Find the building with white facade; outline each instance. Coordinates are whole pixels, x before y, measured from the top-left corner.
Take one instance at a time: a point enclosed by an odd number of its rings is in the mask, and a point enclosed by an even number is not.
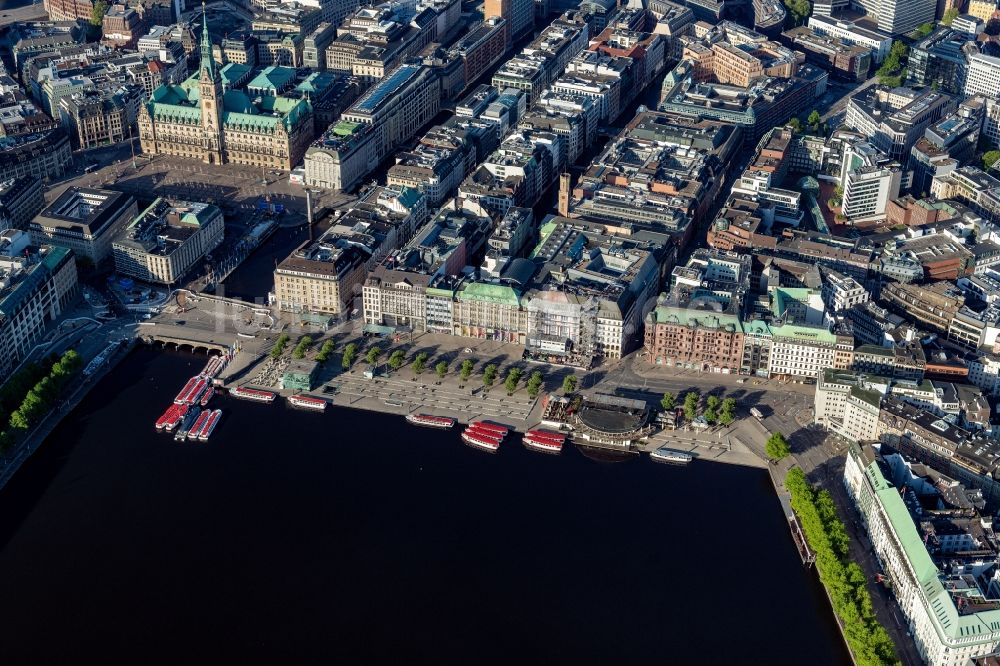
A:
[[[1000,58],[986,55],[981,53],[976,53],[967,58],[967,65],[964,92],[966,96],[977,95],[984,95],[988,98],[994,98],[1000,90]]]
[[[825,426],[831,431],[851,441],[868,441],[877,439],[881,399],[888,380],[877,377],[868,377],[850,372],[828,368],[819,373],[814,400],[815,423]]]
[[[120,238],[112,243],[116,272],[142,281],[171,285],[177,282],[203,258],[223,241],[224,221],[222,211],[217,207],[207,203],[157,198],[151,205],[135,218]]]
[[[71,303],[77,291],[77,269],[72,250],[60,247],[28,248],[28,233],[18,230],[8,230],[0,234],[0,372],[6,376],[36,345],[50,323],[58,318]]]
[[[823,2],[816,2],[814,14],[809,18],[808,27],[820,34],[841,38],[849,44],[865,46],[872,50],[874,61],[879,65],[889,54],[892,43],[892,35],[880,30],[861,26],[851,21],[832,18],[828,15],[822,15],[821,10]]]
[[[887,204],[899,197],[902,174],[900,163],[887,157],[866,141],[853,141],[845,144],[841,175],[841,185],[843,189],[842,214],[849,220],[873,218],[884,216]]]
[[[891,467],[873,447],[854,444],[848,451],[844,473],[844,484],[859,513],[919,654],[928,666],[958,666],[966,664],[971,658],[993,652],[1000,643],[1000,589],[996,572],[996,544],[990,521],[971,510],[972,521],[960,521],[975,505],[966,492],[942,494],[945,499],[955,497],[961,514],[953,510],[952,526],[940,533],[933,523],[915,522],[913,512],[920,516],[921,497],[932,493],[912,480],[912,475]],[[964,553],[977,552],[979,562]],[[935,560],[943,564],[949,559],[954,561],[949,566],[939,566]],[[946,538],[946,534],[962,538]],[[942,490],[950,484],[941,484]]]

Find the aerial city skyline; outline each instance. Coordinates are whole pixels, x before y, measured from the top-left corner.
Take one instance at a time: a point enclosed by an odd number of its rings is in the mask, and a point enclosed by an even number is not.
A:
[[[1000,663],[1000,539],[991,527],[1000,504],[1000,232],[1000,13],[994,0],[215,0],[48,0],[6,3],[0,19],[0,567],[16,579],[0,610],[14,637],[0,652],[14,663],[97,656],[134,661],[165,632],[194,633],[207,661],[458,661],[492,649],[475,616],[507,635],[489,661],[705,663],[727,648],[755,663],[974,666]],[[163,533],[205,549],[150,558],[149,586],[163,597],[163,627],[143,630],[126,619],[121,642],[110,641],[81,608],[70,623],[53,615],[76,583],[104,617],[136,606],[137,563],[109,556],[128,538],[137,553],[160,551]],[[707,589],[674,580],[713,561],[686,545],[698,542],[742,561]],[[224,619],[222,637],[203,634],[174,593]],[[423,616],[392,634],[368,603]],[[740,629],[698,627],[689,619],[717,612],[719,597]],[[66,639],[40,648],[27,616]],[[339,594],[357,613],[310,608]],[[339,647],[314,635],[322,623],[339,627]],[[98,574],[81,582],[65,549]],[[432,616],[460,630],[438,641]],[[263,535],[289,547],[248,546]],[[613,534],[585,556],[610,520]],[[409,552],[414,567],[381,557]]]

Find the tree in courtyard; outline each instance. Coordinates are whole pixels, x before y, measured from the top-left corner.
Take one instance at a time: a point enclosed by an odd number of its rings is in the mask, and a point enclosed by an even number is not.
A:
[[[698,416],[699,394],[693,391],[689,391],[684,397],[683,408],[685,417],[688,421],[692,421]]]
[[[959,9],[955,7],[951,7],[944,12],[941,20],[941,24],[946,26],[950,26],[959,14]]]
[[[424,370],[429,356],[426,352],[420,352],[415,358],[412,364],[412,369],[414,374],[417,375],[421,374]]]
[[[781,433],[775,432],[767,439],[765,447],[765,451],[769,458],[777,461],[787,457],[791,452],[789,443]]]
[[[395,350],[390,356],[388,362],[389,365],[392,370],[395,371],[402,367],[405,361],[405,353],[401,350]]]
[[[487,387],[491,387],[496,379],[497,375],[497,366],[494,364],[488,364],[484,369],[482,378],[483,384]]]
[[[663,410],[665,411],[669,411],[675,408],[676,404],[676,397],[671,392],[666,392],[661,399],[660,403]]]
[[[366,361],[371,365],[376,365],[381,357],[382,353],[381,349],[376,345],[369,349],[366,355]]]
[[[801,121],[798,117],[794,117],[786,124],[796,133],[801,133],[803,129],[803,125]]]
[[[523,371],[518,368],[511,368],[508,372],[504,385],[505,389],[509,395],[512,395],[515,391],[523,373]]]
[[[727,426],[731,424],[735,420],[736,400],[732,398],[727,398],[722,401],[718,418],[718,422],[722,425]]]
[[[462,381],[467,381],[472,374],[475,363],[472,359],[467,359],[462,362],[460,369],[460,376]]]
[[[814,109],[809,115],[807,119],[807,122],[811,129],[816,130],[818,129],[820,124],[822,121],[821,116],[818,111]]]
[[[565,377],[563,381],[562,388],[565,394],[573,393],[576,389],[578,380],[576,376],[571,374]]]
[[[325,363],[334,352],[335,350],[335,344],[333,340],[327,339],[323,344],[316,357],[316,361],[320,363]]]
[[[303,336],[294,349],[291,356],[295,359],[303,359],[306,353],[313,343],[311,336]]]
[[[448,363],[442,360],[438,362],[435,366],[435,371],[439,379],[443,379],[448,371]]]
[[[534,371],[530,376],[526,384],[526,390],[529,396],[533,398],[537,396],[542,386],[544,381],[542,373],[538,371]]]
[[[350,368],[357,356],[357,345],[354,343],[349,343],[345,349],[342,358],[342,366],[345,370]]]

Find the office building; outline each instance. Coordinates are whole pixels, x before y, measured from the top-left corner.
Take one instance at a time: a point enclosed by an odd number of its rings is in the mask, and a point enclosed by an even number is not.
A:
[[[98,264],[111,256],[113,241],[137,215],[137,204],[131,196],[114,191],[89,188],[69,187],[30,223],[32,242],[37,245],[47,244],[72,249],[78,258],[83,258],[94,264]]]
[[[214,205],[198,202],[158,198],[130,223],[121,237],[115,240],[112,245],[116,272],[141,281],[170,285],[176,284],[209,253],[223,241],[224,224],[222,211]]]
[[[886,584],[895,597],[921,659],[930,666],[970,663],[970,659],[992,653],[1000,642],[1000,609],[992,577],[978,577],[976,572],[995,565],[998,544],[989,520],[980,517],[976,507],[982,508],[983,493],[971,492],[978,486],[963,487],[964,480],[937,466],[920,471],[931,479],[916,477],[917,468],[898,455],[884,456],[872,445],[853,443],[849,449],[844,470],[844,485],[860,516],[881,565]],[[921,512],[922,504],[941,507],[935,511]],[[943,432],[949,428],[945,421],[940,421]]]
[[[843,189],[842,214],[849,220],[860,220],[884,216],[888,203],[898,197],[901,183],[901,168],[899,163],[885,156],[865,141],[859,140],[846,144],[845,149],[840,182]]]
[[[59,317],[73,301],[77,291],[77,272],[73,252],[65,248],[57,247],[27,248],[26,233],[16,230],[0,232],[0,373],[7,377],[25,356],[38,344],[48,325]],[[8,253],[11,243],[24,249]]]
[[[311,186],[345,190],[352,188],[402,143],[412,138],[418,130],[437,114],[441,103],[440,87],[437,77],[431,69],[423,65],[402,65],[373,87],[343,113],[341,121],[334,125],[305,152],[306,183]]]

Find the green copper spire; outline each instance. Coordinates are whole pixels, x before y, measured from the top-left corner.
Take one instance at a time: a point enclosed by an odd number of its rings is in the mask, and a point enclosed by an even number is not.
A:
[[[212,45],[207,24],[207,12],[205,0],[202,0],[203,18],[203,26],[201,38],[201,64],[200,66],[203,71],[207,68],[210,79],[215,80],[216,76],[212,51]]]

